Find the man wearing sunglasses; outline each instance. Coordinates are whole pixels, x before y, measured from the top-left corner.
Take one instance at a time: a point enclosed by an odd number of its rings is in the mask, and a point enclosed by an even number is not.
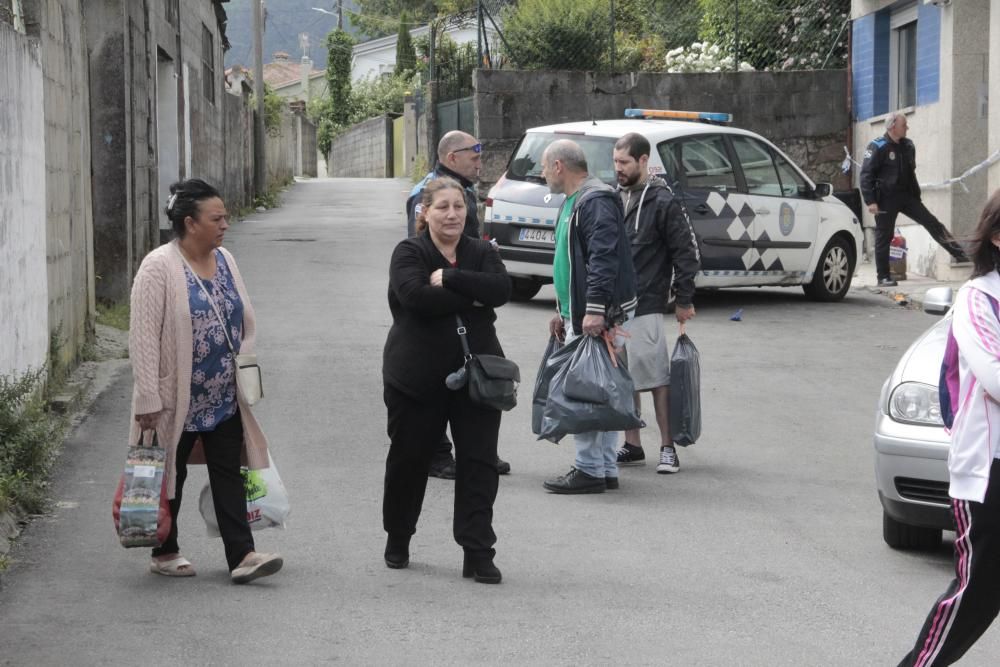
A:
[[[459,182],[465,188],[467,209],[464,234],[478,239],[480,230],[477,212],[477,198],[475,188],[480,176],[482,146],[476,138],[464,132],[456,130],[446,133],[440,140],[438,146],[438,164],[411,191],[406,204],[408,237],[415,236],[415,223],[419,210],[421,194],[427,183],[440,176],[447,176]]]
[[[465,236],[479,239],[478,201],[475,188],[480,176],[482,144],[468,133],[456,130],[446,133],[440,140],[438,146],[438,164],[411,191],[406,203],[408,237],[414,236],[416,218],[420,211],[421,190],[433,179],[444,176],[450,177],[460,183],[465,190],[466,206]],[[455,460],[451,452],[451,443],[446,434],[443,434],[441,444],[431,463],[429,475],[445,479],[455,479]],[[497,470],[500,475],[510,473],[510,464],[497,458]]]

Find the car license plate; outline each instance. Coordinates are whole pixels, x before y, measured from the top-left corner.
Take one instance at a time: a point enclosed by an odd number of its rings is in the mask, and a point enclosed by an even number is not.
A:
[[[554,244],[554,229],[526,228],[521,228],[519,235],[519,240],[524,241],[542,242],[547,243]]]

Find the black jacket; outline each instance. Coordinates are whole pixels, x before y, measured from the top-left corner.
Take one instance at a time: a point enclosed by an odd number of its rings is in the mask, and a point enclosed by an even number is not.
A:
[[[435,247],[427,231],[416,237],[402,241],[396,246],[391,259],[388,299],[393,321],[383,350],[383,382],[421,401],[445,390],[445,377],[463,365],[464,357],[455,319],[455,313],[460,315],[466,327],[470,348],[473,353],[504,355],[495,331],[495,308],[507,302],[510,296],[511,284],[499,255],[488,242],[462,237],[457,248],[457,268],[453,268]],[[443,287],[430,286],[430,273],[443,268]]]
[[[408,237],[415,237],[416,219],[423,190],[430,181],[442,176],[450,177],[460,183],[464,190],[467,210],[466,215],[466,221],[463,233],[472,238],[480,238],[480,229],[478,217],[478,204],[474,184],[446,167],[439,164],[418,183],[412,189],[406,203],[406,207],[408,230]]]
[[[915,172],[915,144],[904,136],[899,143],[893,142],[887,134],[874,140],[869,144],[865,154],[860,177],[862,195],[866,205],[896,199],[910,197],[920,198],[921,193]]]
[[[636,308],[636,283],[629,240],[624,228],[622,203],[616,191],[596,177],[590,177],[584,182],[574,203],[569,223],[570,281],[570,311],[574,331],[581,332],[584,314],[604,315],[609,325],[624,321],[625,313]]]
[[[700,256],[696,238],[686,209],[670,188],[661,178],[652,176],[641,190],[618,191],[627,199],[624,222],[630,241],[638,295],[637,316],[653,313],[666,313],[672,283],[678,305],[689,306],[693,303],[696,275],[700,268]],[[676,278],[672,274],[676,268]]]

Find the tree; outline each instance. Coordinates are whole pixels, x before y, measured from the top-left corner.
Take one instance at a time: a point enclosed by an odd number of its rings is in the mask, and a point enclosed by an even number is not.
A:
[[[326,102],[317,114],[319,121],[317,133],[318,144],[321,152],[327,156],[333,137],[349,124],[351,96],[351,70],[352,50],[356,40],[344,30],[334,30],[329,33],[326,40],[328,55],[326,74],[328,86],[328,95]]]
[[[599,69],[602,61],[610,51],[609,6],[607,0],[523,0],[515,6],[504,11],[504,31],[506,42],[511,45],[512,53],[508,54],[518,67],[524,69],[556,69],[589,70]]]
[[[703,13],[700,36],[703,40],[719,46],[724,52],[731,54],[738,50],[739,59],[748,61],[755,69],[814,69],[822,67],[827,55],[832,54],[827,66],[843,66],[846,62],[846,39],[842,30],[850,9],[850,0],[791,0],[781,3],[770,0],[738,0],[739,21],[735,12],[737,5],[733,0],[699,0]]]
[[[476,5],[476,0],[355,0],[359,11],[351,16],[351,22],[366,36],[373,38],[389,35],[398,26],[400,17],[405,11],[411,22],[410,28],[429,23],[435,17],[452,15],[473,10]]]
[[[416,53],[410,33],[410,27],[407,14],[404,12],[401,17],[400,22],[396,46],[396,53],[395,72],[397,75],[406,76],[412,75],[416,70],[417,65],[416,58]]]

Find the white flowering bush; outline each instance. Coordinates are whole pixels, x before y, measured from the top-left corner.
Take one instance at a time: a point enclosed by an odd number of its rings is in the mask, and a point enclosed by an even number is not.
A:
[[[675,48],[667,52],[665,58],[665,71],[672,73],[707,72],[720,72],[736,70],[734,58],[730,55],[724,54],[722,50],[718,45],[707,42],[695,42],[689,46]],[[748,62],[739,62],[738,71],[755,71]]]

